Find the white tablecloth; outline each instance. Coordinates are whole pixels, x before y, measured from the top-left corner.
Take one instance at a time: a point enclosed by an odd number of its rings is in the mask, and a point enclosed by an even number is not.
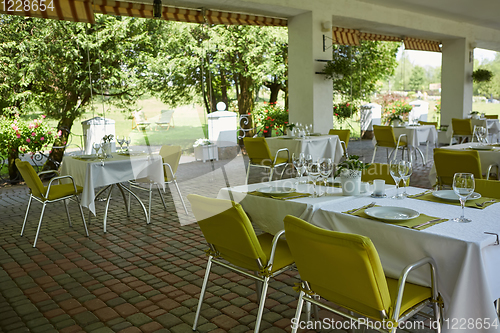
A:
[[[273,157],[277,151],[282,148],[288,148],[291,157],[293,153],[300,153],[311,154],[314,160],[322,157],[331,158],[336,163],[338,163],[343,155],[343,149],[340,143],[339,137],[336,135],[324,135],[320,136],[312,136],[305,138],[292,138],[278,137],[266,138],[270,150]]]
[[[437,131],[434,125],[422,125],[420,126],[412,126],[398,127],[394,127],[394,132],[396,139],[402,134],[406,134],[408,139],[408,144],[413,147],[418,147],[420,143],[425,143],[436,144],[438,137]]]
[[[427,215],[450,219],[460,215],[460,206],[449,205],[413,199],[396,200],[390,199],[373,199],[366,194],[358,197],[342,197],[338,188],[329,189],[336,194],[328,197],[295,199],[285,201],[250,195],[245,196],[242,192],[269,185],[269,182],[233,188],[232,197],[240,202],[252,221],[264,230],[273,233],[284,228],[282,218],[288,214],[298,216],[313,224],[327,229],[366,235],[372,239],[379,253],[384,269],[389,276],[398,277],[402,269],[408,264],[426,256],[432,257],[437,263],[439,289],[445,301],[445,318],[449,319],[450,327],[444,327],[444,332],[455,332],[450,328],[454,320],[478,318],[484,323],[487,317],[491,324],[496,316],[493,301],[500,297],[500,246],[494,245],[497,236],[484,234],[485,231],[500,234],[500,225],[497,220],[500,213],[500,204],[495,204],[483,210],[466,208],[465,214],[474,222],[462,224],[450,221],[419,231],[381,222],[361,218],[341,213],[350,209],[360,207],[374,201],[379,205],[411,208]],[[415,275],[411,274],[411,281],[426,284],[428,273],[417,270]],[[221,189],[218,198],[229,198],[228,189]],[[481,332],[487,330],[476,327],[470,330],[466,329],[462,332]],[[424,191],[417,188],[408,188],[410,194]],[[283,184],[283,180],[272,184]],[[492,328],[488,332],[497,331]],[[392,194],[390,189],[387,194]]]
[[[474,126],[479,126],[486,127],[488,132],[488,135],[496,135],[496,139],[498,140],[500,131],[500,123],[499,119],[471,119],[472,128],[474,128]],[[453,134],[453,128],[451,122],[446,132],[448,139],[452,139],[451,138]]]
[[[486,174],[490,165],[500,165],[500,149],[496,149],[491,151],[486,150],[478,150],[479,155],[481,163],[482,173]],[[440,149],[461,150],[466,149],[472,147],[476,145],[480,145],[480,143],[474,142],[470,143],[460,144],[449,146],[444,146]],[[433,164],[429,173],[429,179],[431,184],[435,184],[436,180],[436,170],[434,164]],[[492,170],[496,172],[495,168]]]
[[[71,175],[75,181],[76,184],[84,188],[82,193],[81,200],[82,206],[87,207],[95,214],[95,190],[97,187],[110,185],[134,179],[147,177],[164,187],[164,175],[162,162],[162,158],[158,155],[122,156],[114,153],[113,158],[105,159],[102,165],[99,160],[82,160],[69,156],[64,157],[61,168],[61,175]]]

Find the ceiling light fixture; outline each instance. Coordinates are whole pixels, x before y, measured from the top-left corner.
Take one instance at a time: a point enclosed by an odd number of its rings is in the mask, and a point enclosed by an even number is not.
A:
[[[161,18],[162,16],[162,1],[160,0],[154,0],[153,5],[153,17],[156,18]]]

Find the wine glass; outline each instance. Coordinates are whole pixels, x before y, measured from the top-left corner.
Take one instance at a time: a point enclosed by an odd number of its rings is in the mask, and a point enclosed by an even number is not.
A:
[[[399,163],[399,172],[403,182],[404,188],[404,192],[402,195],[403,197],[407,197],[408,195],[406,191],[407,183],[408,179],[411,177],[412,173],[412,162],[408,161],[401,160]]]
[[[117,136],[117,143],[118,143],[120,147],[120,151],[123,151],[123,145],[125,142],[125,137],[123,136]]]
[[[323,179],[324,184],[325,188],[325,195],[327,191],[327,182],[328,178],[332,172],[333,170],[333,162],[331,158],[322,158],[319,160],[320,168],[320,174]]]
[[[461,217],[455,218],[454,217],[453,221],[465,223],[467,222],[471,222],[471,219],[465,218],[464,215],[464,209],[467,198],[471,196],[475,188],[474,175],[470,173],[455,173],[453,180],[453,189],[459,198],[462,210]]]
[[[299,178],[297,182],[294,183],[297,185],[299,184],[302,177],[304,162],[305,158],[303,153],[297,154],[298,153],[293,153],[292,156],[292,162],[299,176]]]
[[[92,145],[93,148],[95,152],[96,157],[97,156],[99,155],[99,151],[101,147],[101,144],[97,142],[94,142]]]
[[[399,194],[399,185],[401,178],[401,176],[399,170],[399,164],[396,160],[392,160],[394,161],[391,161],[389,166],[390,172],[390,174],[394,180],[396,185],[396,194],[390,198],[394,199],[403,199],[403,196]]]
[[[125,140],[124,143],[126,144],[127,148],[127,153],[129,150],[129,146],[131,142],[131,140],[130,136],[128,136],[123,139]]]
[[[313,197],[316,197],[316,182],[320,175],[320,164],[317,162],[311,162],[313,163],[309,163],[307,167],[308,175],[310,177],[313,184]]]

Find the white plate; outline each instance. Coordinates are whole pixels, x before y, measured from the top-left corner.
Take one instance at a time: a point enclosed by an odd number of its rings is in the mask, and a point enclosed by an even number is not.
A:
[[[489,145],[485,145],[481,144],[479,145],[469,146],[470,149],[477,150],[489,150],[493,149],[493,147]]]
[[[444,200],[455,201],[459,201],[459,198],[453,190],[439,190],[441,191],[436,191],[432,192],[432,195],[436,197]],[[481,198],[480,194],[476,192],[473,192],[469,198],[468,197],[467,201],[474,200]]]
[[[385,207],[374,207],[366,209],[365,213],[369,216],[377,219],[389,221],[402,221],[416,218],[421,214],[414,210],[406,208],[400,207],[391,207],[387,206]]]
[[[316,132],[315,133],[311,133],[310,136],[322,136],[322,133]]]
[[[144,155],[145,153],[144,151],[138,152],[140,151],[128,151],[130,152],[125,152],[119,153],[119,155],[126,156],[135,156]]]
[[[74,156],[76,157],[84,160],[89,159],[94,159],[98,157],[95,155],[81,155],[79,156]]]
[[[275,195],[273,196],[285,195],[294,192],[295,190],[294,188],[281,186],[272,186],[268,187],[263,187],[256,190],[258,192],[264,194]]]

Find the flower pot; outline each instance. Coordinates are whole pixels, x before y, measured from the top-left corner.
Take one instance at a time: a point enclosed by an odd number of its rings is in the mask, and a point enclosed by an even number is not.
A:
[[[107,143],[103,143],[101,146],[104,157],[112,157],[111,153],[112,149],[111,143],[109,142],[105,142]]]
[[[204,163],[208,160],[214,160],[212,159],[218,160],[218,149],[217,145],[213,144],[209,145],[202,145],[194,147],[194,152],[196,161],[197,160],[202,160]]]
[[[341,181],[342,191],[343,195],[352,196],[359,195],[361,191],[361,170],[346,170],[346,172],[341,173],[340,177]]]
[[[402,123],[398,120],[393,120],[392,123],[394,127],[399,127],[401,124]]]

